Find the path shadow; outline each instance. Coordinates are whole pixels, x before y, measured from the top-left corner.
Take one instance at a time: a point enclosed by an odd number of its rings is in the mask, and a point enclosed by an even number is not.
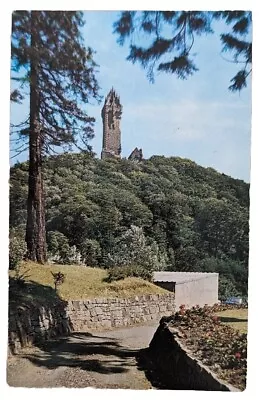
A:
[[[52,340],[37,346],[41,351],[31,354],[24,354],[23,357],[26,358],[35,365],[49,369],[54,369],[61,367],[79,368],[86,371],[94,371],[102,374],[121,373],[127,372],[130,367],[136,364],[136,359],[137,351],[121,346],[119,342],[112,338],[95,335],[88,332],[84,333],[73,332],[70,336]]]
[[[188,385],[173,383],[173,379],[171,378],[171,374],[166,376],[166,373],[162,372],[156,367],[154,362],[155,356],[150,348],[144,348],[139,351],[136,356],[137,364],[138,369],[144,372],[147,379],[155,389],[166,390],[196,390],[193,388],[188,386]],[[167,359],[167,354],[166,357]]]
[[[175,387],[166,382],[166,376],[160,373],[159,369],[155,368],[155,364],[153,361],[153,357],[151,357],[151,352],[150,348],[146,348],[138,351],[137,356],[136,354],[137,368],[141,371],[143,371],[146,377],[151,384],[155,389],[168,390],[187,390],[188,388],[187,387],[179,386],[180,387],[175,386]]]
[[[61,299],[54,289],[50,286],[40,284],[36,282],[30,280],[23,283],[19,283],[15,278],[9,276],[9,307],[11,308],[15,307],[19,305],[29,306],[29,307],[38,305],[51,305],[58,302],[66,306],[67,302]]]
[[[248,319],[239,318],[231,317],[223,316],[219,316],[219,320],[222,322],[226,323],[233,322],[248,322]]]
[[[73,332],[72,326],[69,318],[66,318],[66,307],[68,303],[60,298],[53,288],[30,281],[20,287],[13,278],[10,278],[9,287],[9,336],[18,335],[23,346],[30,344],[27,340],[30,335],[31,325],[30,319],[33,314],[33,319],[39,321],[39,324],[50,317],[50,324],[53,330],[50,335],[45,333],[45,337],[35,339],[31,342],[35,347],[35,352],[25,346],[22,353],[19,357],[27,359],[35,365],[52,370],[61,367],[79,368],[86,371],[95,371],[102,374],[119,373],[127,372],[130,367],[136,365],[136,360],[137,350],[124,347],[118,340],[109,336],[104,337],[101,333],[96,335],[89,332]],[[8,341],[10,346],[11,340]]]

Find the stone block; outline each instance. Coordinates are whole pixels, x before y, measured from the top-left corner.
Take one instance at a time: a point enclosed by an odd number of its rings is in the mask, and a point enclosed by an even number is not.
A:
[[[101,307],[95,307],[96,314],[99,315],[103,314],[103,311]]]
[[[111,314],[113,318],[122,318],[122,310],[120,310],[112,312],[112,314]]]
[[[89,318],[91,314],[92,313],[88,310],[85,310],[82,315],[83,318]]]
[[[96,310],[95,309],[91,309],[90,312],[90,316],[93,317],[97,315]]]
[[[105,329],[110,329],[112,325],[111,326],[111,321],[109,320],[102,320],[100,325]]]
[[[79,301],[72,301],[72,309],[75,310],[80,310],[80,308]]]

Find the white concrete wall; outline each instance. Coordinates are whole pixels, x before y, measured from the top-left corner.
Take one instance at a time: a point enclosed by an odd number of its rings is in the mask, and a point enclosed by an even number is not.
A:
[[[176,308],[177,310],[182,303],[187,307],[191,307],[196,305],[203,306],[206,304],[212,305],[218,302],[218,274],[213,274],[200,278],[190,279],[192,280],[182,283],[177,283],[175,286],[175,302]]]

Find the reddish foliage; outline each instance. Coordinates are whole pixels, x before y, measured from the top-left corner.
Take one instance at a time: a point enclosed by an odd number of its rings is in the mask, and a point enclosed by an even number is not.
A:
[[[203,308],[197,307],[190,309],[185,309],[185,307],[180,307],[180,309],[173,317],[171,324],[179,329],[182,333],[181,339],[184,343],[195,355],[199,359],[221,378],[233,385],[241,389],[245,389],[246,381],[247,351],[247,335],[235,330],[227,325],[221,323],[219,317],[215,316],[214,313],[228,309],[243,308],[238,306],[225,305],[216,305],[209,307],[205,305]]]

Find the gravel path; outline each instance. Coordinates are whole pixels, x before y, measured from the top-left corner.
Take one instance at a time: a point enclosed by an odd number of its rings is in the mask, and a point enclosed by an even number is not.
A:
[[[74,333],[69,337],[61,338],[57,340],[49,341],[43,348],[32,348],[24,350],[19,356],[12,356],[8,357],[7,376],[7,381],[10,386],[39,388],[46,387],[67,387],[80,388],[84,387],[134,389],[152,389],[151,383],[146,378],[144,372],[138,369],[135,356],[138,350],[148,346],[158,325],[154,321],[153,325],[140,326],[123,329],[118,329],[102,332]]]

